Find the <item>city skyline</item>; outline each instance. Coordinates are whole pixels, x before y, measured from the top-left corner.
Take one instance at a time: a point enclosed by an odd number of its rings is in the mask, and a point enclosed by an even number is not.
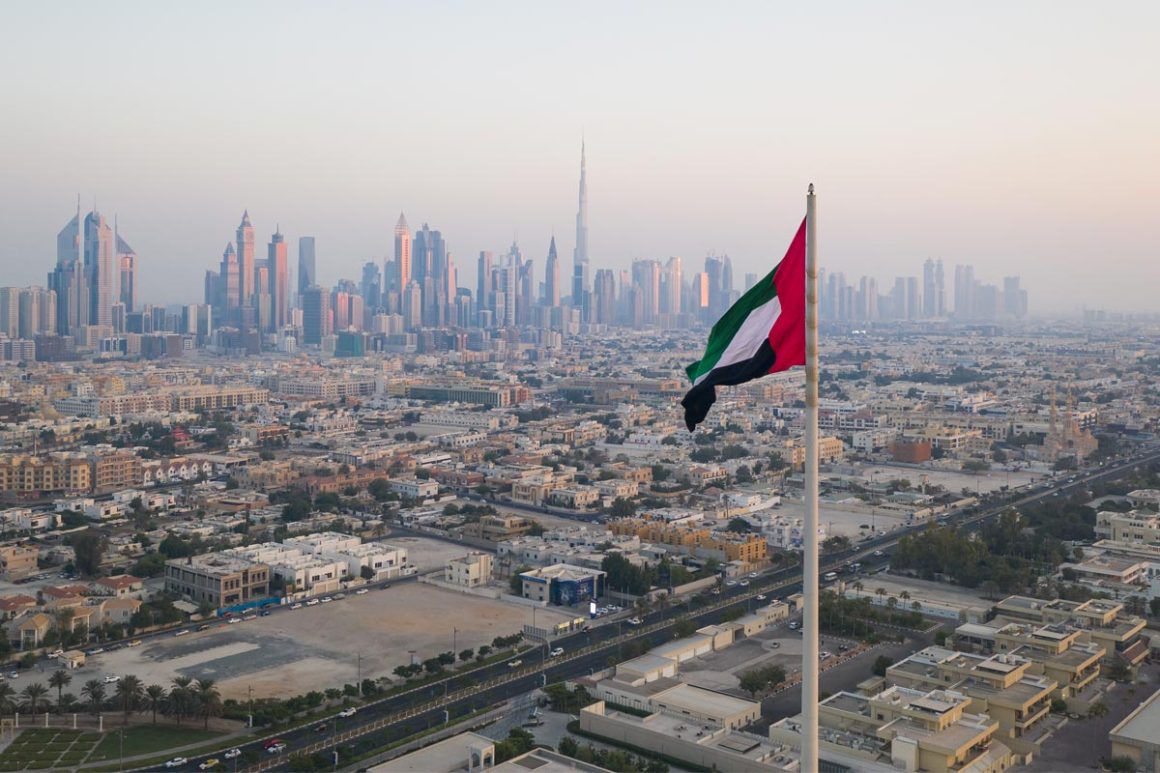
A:
[[[583,136],[587,144],[591,266],[625,270],[634,258],[697,260],[713,250],[732,255],[739,275],[767,272],[785,236],[778,225],[799,212],[801,191],[813,180],[829,202],[821,264],[831,271],[890,275],[930,256],[998,272],[1014,267],[1039,294],[1045,313],[1095,306],[1147,311],[1158,266],[1150,203],[1159,191],[1149,139],[1160,126],[1159,109],[1135,99],[1155,58],[1143,30],[1155,28],[1156,7],[1134,3],[1111,15],[1080,5],[978,6],[962,19],[928,8],[865,9],[839,3],[841,25],[824,12],[752,5],[707,20],[692,6],[618,9],[618,25],[599,24],[600,8],[577,19],[554,9],[513,3],[516,21],[464,5],[351,7],[357,28],[317,9],[254,4],[221,15],[127,4],[110,13],[76,6],[69,26],[35,5],[17,9],[11,20],[26,31],[0,58],[26,75],[0,85],[0,103],[22,119],[1,128],[0,263],[12,285],[40,282],[37,256],[51,257],[51,240],[78,189],[130,233],[141,258],[139,295],[161,302],[194,301],[202,263],[220,254],[220,229],[247,206],[266,232],[279,221],[289,243],[303,234],[318,238],[320,282],[358,276],[361,264],[391,255],[390,225],[400,210],[441,226],[469,281],[479,250],[502,251],[513,232],[538,254],[554,235],[564,260],[575,248],[575,148]],[[426,62],[409,39],[386,51],[363,43],[376,29],[438,20],[447,39],[447,61]],[[424,115],[424,121],[399,121],[394,110],[369,104],[361,95],[381,90],[383,73],[407,89],[407,111]],[[237,60],[209,61],[199,43],[212,37],[242,53]],[[121,58],[96,57],[95,42],[113,35],[125,43]],[[1118,288],[1100,281],[1113,259],[1135,278]],[[100,89],[76,91],[70,83],[81,62]],[[221,111],[241,100],[243,121],[220,122]],[[253,39],[246,33],[276,19],[278,35]],[[514,63],[494,54],[507,46],[527,52]],[[596,46],[606,53],[595,63],[585,54]],[[767,46],[765,29],[786,30]],[[949,20],[961,35],[945,39]]]

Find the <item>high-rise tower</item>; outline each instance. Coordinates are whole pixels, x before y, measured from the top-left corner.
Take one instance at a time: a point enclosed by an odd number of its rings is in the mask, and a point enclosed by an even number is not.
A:
[[[88,324],[112,326],[112,307],[119,295],[119,269],[116,264],[113,233],[106,220],[95,210],[86,216],[84,223],[84,263],[89,286],[89,313]]]
[[[116,253],[116,260],[119,272],[119,302],[123,304],[126,312],[133,312],[136,299],[136,270],[137,256],[135,252],[120,235],[115,220],[114,231],[114,238]]]
[[[546,259],[545,278],[544,288],[545,292],[545,305],[552,308],[560,306],[561,298],[560,285],[559,264],[554,234],[551,239],[548,254]]]
[[[395,262],[397,274],[397,286],[401,291],[407,288],[412,279],[412,253],[411,234],[404,214],[401,213],[396,225],[394,232]]]
[[[572,307],[583,309],[583,320],[590,321],[590,302],[588,234],[588,219],[585,145],[582,141],[581,163],[578,210],[576,218],[576,242],[574,250],[574,267],[572,289]]]
[[[250,303],[255,290],[255,254],[254,231],[246,209],[236,233],[236,245],[239,268],[239,281],[240,305],[244,306]]]
[[[267,263],[270,277],[271,303],[272,310],[271,321],[271,328],[278,331],[289,322],[289,275],[287,247],[280,229],[276,229],[268,246],[268,252]]]
[[[315,237],[309,236],[299,237],[298,282],[298,292],[301,297],[307,289],[317,283],[315,255]]]

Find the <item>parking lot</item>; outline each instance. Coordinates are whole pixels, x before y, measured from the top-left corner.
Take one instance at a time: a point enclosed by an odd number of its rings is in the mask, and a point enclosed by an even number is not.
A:
[[[146,639],[143,645],[95,655],[72,676],[74,684],[111,675],[135,674],[146,684],[168,685],[177,675],[216,679],[224,698],[287,696],[355,682],[361,670],[362,678],[388,677],[396,666],[408,663],[412,655],[423,660],[441,652],[489,645],[494,638],[519,631],[532,615],[530,607],[458,593],[414,581],[395,583],[389,588],[292,611],[284,609],[237,624],[215,623],[210,629],[181,636],[168,635]],[[548,608],[536,611],[537,624],[563,621],[568,617]]]

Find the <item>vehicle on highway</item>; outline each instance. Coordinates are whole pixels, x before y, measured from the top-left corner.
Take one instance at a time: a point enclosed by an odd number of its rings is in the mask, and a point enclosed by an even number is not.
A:
[[[224,759],[232,759],[238,757],[240,757],[242,753],[240,748],[233,748],[223,754]]]
[[[357,712],[357,707],[349,707],[338,713],[338,717],[348,718],[354,716]]]
[[[278,754],[285,750],[287,747],[285,743],[276,743],[278,744],[273,744],[266,747],[267,754]]]
[[[767,600],[767,596],[763,594],[759,594],[756,596],[756,600],[760,601],[764,601]]]
[[[300,609],[303,607],[303,603],[297,602],[295,603],[290,605],[289,609],[294,610]]]
[[[190,633],[189,629],[183,629],[178,631],[174,634],[177,638],[178,637],[186,635]]]
[[[564,654],[564,648],[558,647],[550,650],[550,657],[557,657]]]
[[[216,758],[210,758],[204,762],[199,765],[199,770],[210,770],[216,767],[220,764],[220,760]]]
[[[750,582],[747,579],[739,581],[739,585],[742,587],[748,587],[749,583]]]
[[[328,727],[326,723],[321,723],[314,728],[315,733],[323,733],[327,731]]]
[[[517,668],[522,665],[522,660],[517,659],[509,662],[508,665],[511,668]]]
[[[734,580],[727,580],[725,584],[730,587],[736,586],[737,582]]]
[[[643,623],[642,619],[638,617],[634,617],[627,620],[630,625],[637,626]]]
[[[885,555],[885,553],[881,550],[875,550],[873,554],[876,557],[881,557]]]
[[[100,654],[104,652],[104,649],[100,647],[96,647],[85,651],[85,655],[92,656]]]
[[[188,758],[178,756],[170,760],[165,763],[165,767],[170,768],[175,768],[183,766],[188,764]]]

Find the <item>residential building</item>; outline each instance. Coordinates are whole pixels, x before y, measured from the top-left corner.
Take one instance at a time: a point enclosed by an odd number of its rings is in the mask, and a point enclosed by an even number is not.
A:
[[[520,574],[522,581],[522,596],[544,604],[569,606],[598,598],[604,594],[606,573],[598,570],[565,564],[557,564],[527,571]]]
[[[270,576],[271,572],[268,565],[248,559],[214,553],[167,561],[166,566],[166,591],[184,597],[195,603],[206,603],[218,608],[261,599],[269,595]]]
[[[449,583],[465,587],[477,587],[485,585],[491,580],[493,557],[488,553],[474,552],[462,557],[451,559],[446,563],[444,579]]]

